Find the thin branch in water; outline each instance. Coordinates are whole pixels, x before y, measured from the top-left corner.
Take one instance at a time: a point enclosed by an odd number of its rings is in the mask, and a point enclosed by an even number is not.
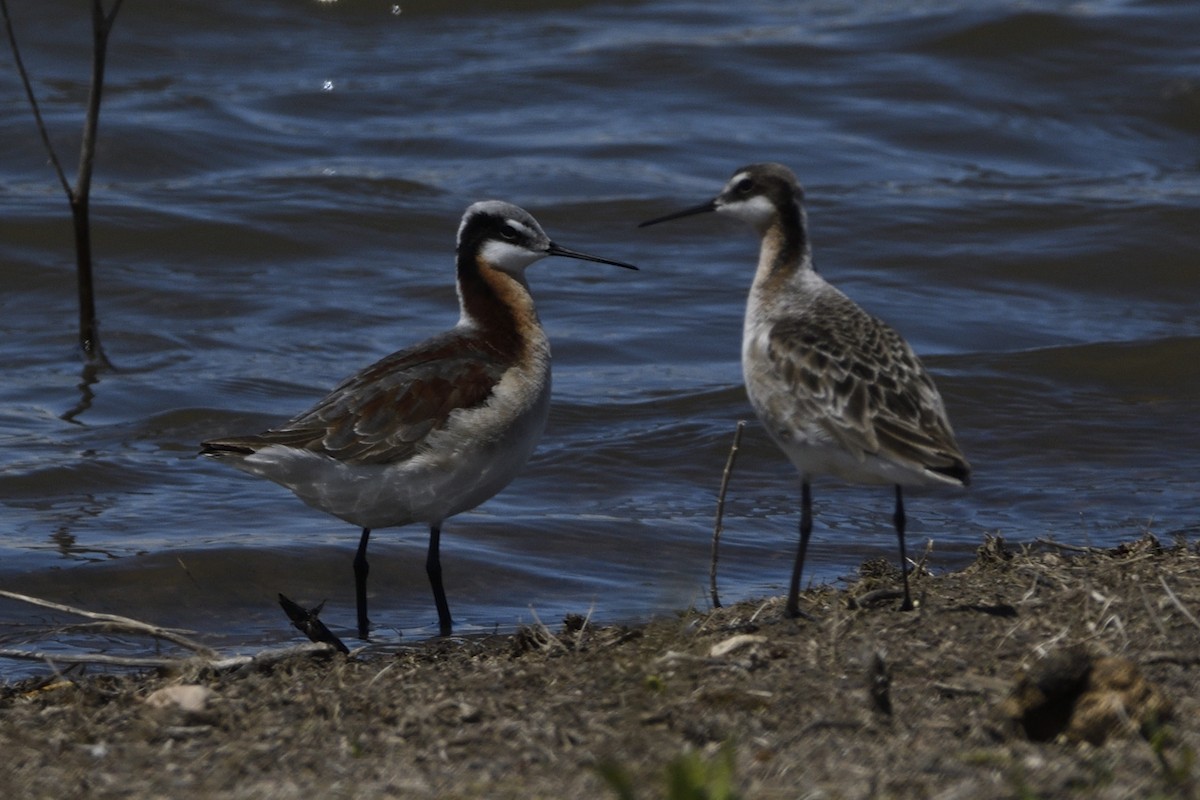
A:
[[[195,658],[141,657],[117,656],[98,654],[67,654],[0,648],[0,658],[44,662],[50,664],[84,664],[138,668],[175,669],[196,663]],[[218,671],[224,671],[254,665],[262,666],[296,656],[326,655],[336,651],[327,643],[306,643],[289,647],[264,650],[254,654],[201,660],[200,665]]]
[[[51,665],[62,664],[88,664],[140,668],[167,668],[178,665],[182,660],[163,657],[140,657],[107,655],[103,654],[56,653],[37,651],[29,651],[7,648],[0,648],[0,658],[43,662]]]
[[[50,160],[63,189],[69,199],[73,198],[74,193],[68,182],[63,169],[51,142],[30,80],[22,59],[8,9],[7,0],[0,0],[0,10],[3,14],[7,37],[13,53],[15,63],[33,113],[39,133]]]
[[[80,346],[88,360],[106,366],[110,366],[99,340],[99,325],[96,317],[92,271],[93,264],[90,232],[89,203],[104,78],[108,39],[122,0],[116,0],[108,14],[104,12],[101,0],[93,0],[92,10],[93,36],[92,73],[80,153],[78,174],[74,191],[70,197],[75,232],[80,320],[79,334]]]
[[[56,669],[59,664],[87,664],[138,668],[177,669],[191,665],[221,671],[255,665],[265,665],[298,655],[323,655],[335,652],[335,648],[329,643],[319,642],[289,647],[263,650],[255,654],[223,657],[215,650],[185,637],[180,630],[159,627],[123,616],[89,611],[43,599],[0,589],[0,597],[94,620],[90,623],[68,626],[64,630],[129,633],[146,635],[173,643],[195,653],[185,657],[146,657],[99,654],[34,651],[0,647],[0,658],[43,662]]]
[[[92,11],[93,35],[92,72],[83,132],[78,172],[73,200],[86,207],[89,198],[95,152],[103,86],[108,39],[122,0],[117,0],[108,14],[104,12],[101,0],[93,0]]]
[[[95,311],[89,212],[90,190],[94,163],[108,39],[123,0],[116,0],[108,13],[104,10],[102,0],[93,0],[92,7],[93,44],[91,81],[84,123],[76,183],[73,188],[69,183],[52,143],[26,68],[21,57],[6,0],[0,0],[7,36],[41,139],[71,208],[75,240],[79,313],[79,346],[88,363],[106,367],[111,365],[100,344],[98,322]]]
[[[733,441],[723,473],[719,491],[712,542],[710,569],[710,589],[713,608],[721,608],[717,586],[717,574],[719,542],[723,527],[723,519],[725,500],[728,486],[740,446],[740,441],[745,424],[745,420],[739,420],[736,427]]]
[[[112,626],[106,630],[145,635],[164,640],[207,657],[215,657],[218,652],[202,644],[194,641],[182,635],[182,631],[160,627],[123,616],[89,611],[43,599],[5,590],[0,590],[0,596],[21,602],[82,617]]]

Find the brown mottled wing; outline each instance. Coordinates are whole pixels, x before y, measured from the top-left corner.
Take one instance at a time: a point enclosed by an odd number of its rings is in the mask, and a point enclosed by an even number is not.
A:
[[[204,443],[205,452],[235,451],[252,452],[272,443],[318,452],[348,463],[381,464],[403,460],[415,454],[428,435],[444,426],[452,411],[485,403],[505,369],[478,339],[452,331],[386,357],[342,382],[311,409],[260,435],[217,439]]]
[[[774,325],[769,334],[768,357],[773,369],[794,392],[791,399],[801,410],[795,415],[820,428],[847,451],[861,457],[867,454],[883,455],[899,462],[943,473],[965,482],[970,470],[957,446],[938,391],[917,356],[898,333],[839,294],[834,302],[821,302],[807,314],[786,319]]]

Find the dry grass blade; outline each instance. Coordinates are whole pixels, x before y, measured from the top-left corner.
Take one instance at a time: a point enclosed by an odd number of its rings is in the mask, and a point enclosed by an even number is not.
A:
[[[1200,630],[1200,622],[1185,606],[1179,598],[1166,582],[1165,578],[1159,575],[1159,581],[1168,597],[1180,612],[1195,626]]]
[[[721,480],[715,517],[710,567],[710,590],[712,603],[714,608],[721,608],[717,586],[717,571],[720,535],[722,531],[725,500],[728,486],[736,460],[740,445],[740,441],[745,424],[745,420],[739,420],[736,426],[734,437]]]
[[[213,660],[204,665],[216,671],[224,671],[252,666],[263,666],[292,658],[296,656],[319,655],[330,655],[338,651],[332,645],[322,642],[311,642],[293,646],[268,649],[252,654],[227,657]]]

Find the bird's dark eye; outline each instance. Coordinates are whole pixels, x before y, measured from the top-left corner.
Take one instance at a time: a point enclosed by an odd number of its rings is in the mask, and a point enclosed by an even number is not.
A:
[[[747,177],[737,182],[734,188],[737,193],[744,195],[749,193],[753,187],[753,182],[751,178]]]
[[[519,234],[511,225],[505,225],[500,230],[501,237],[507,241],[517,241]]]

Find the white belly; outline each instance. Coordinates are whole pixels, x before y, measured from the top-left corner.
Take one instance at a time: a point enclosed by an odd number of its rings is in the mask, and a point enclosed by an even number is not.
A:
[[[442,430],[432,433],[414,458],[391,464],[360,464],[341,462],[328,456],[284,446],[269,446],[232,463],[240,469],[270,479],[292,490],[307,504],[363,528],[381,528],[419,522],[431,525],[478,505],[500,492],[521,471],[540,439],[549,411],[550,385],[548,373],[540,390],[535,395],[505,383],[517,377],[512,373],[500,382],[491,402],[473,409],[456,411]]]

